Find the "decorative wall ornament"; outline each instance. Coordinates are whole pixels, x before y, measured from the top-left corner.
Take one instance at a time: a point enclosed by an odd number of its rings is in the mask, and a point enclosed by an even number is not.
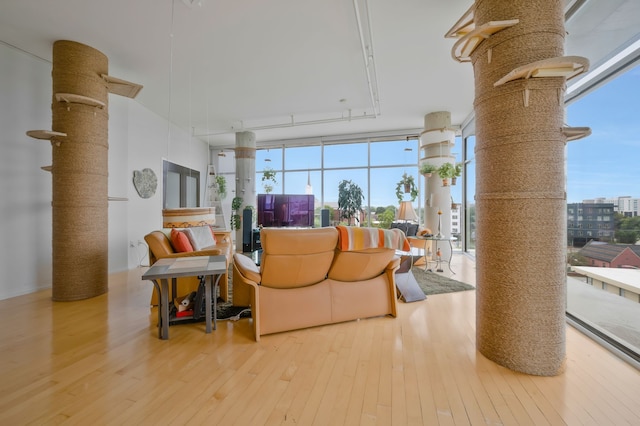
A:
[[[148,168],[144,168],[142,171],[134,170],[133,175],[133,183],[136,190],[141,198],[149,198],[154,195],[157,188],[157,179],[156,175],[152,169]]]

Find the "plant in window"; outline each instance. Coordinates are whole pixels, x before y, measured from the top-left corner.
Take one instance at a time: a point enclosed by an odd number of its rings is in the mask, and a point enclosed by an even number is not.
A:
[[[241,216],[239,212],[242,205],[243,199],[242,197],[234,197],[231,204],[232,214],[230,220],[230,225],[231,229],[236,230],[240,230],[241,220]]]
[[[362,204],[364,197],[362,189],[350,180],[342,180],[339,184],[338,207],[340,211],[340,218],[344,218],[347,219],[348,224],[351,225],[351,219],[355,217],[358,222],[360,217],[356,216],[362,211]]]
[[[265,168],[261,179],[265,193],[269,194],[273,191],[274,187],[277,183],[276,177],[276,173],[273,169],[269,168]]]
[[[410,194],[411,200],[412,202],[416,199],[418,195],[418,191],[415,185],[415,181],[413,176],[404,173],[401,180],[397,184],[395,193],[398,200],[398,205],[402,202],[406,193]]]

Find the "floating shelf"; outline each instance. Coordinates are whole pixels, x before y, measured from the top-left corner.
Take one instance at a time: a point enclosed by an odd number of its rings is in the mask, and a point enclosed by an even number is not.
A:
[[[105,107],[105,103],[101,101],[85,96],[67,93],[58,93],[54,95],[58,102],[75,103],[87,105],[103,109]]]
[[[519,79],[554,77],[566,77],[567,80],[587,71],[589,67],[589,59],[578,56],[564,56],[537,61],[517,68],[512,71],[493,84],[496,87],[511,81]]]
[[[474,14],[475,16],[475,4],[473,4],[462,16],[454,25],[445,35],[445,38],[459,38],[463,36],[471,31],[475,29]]]
[[[591,135],[591,129],[588,127],[570,127],[566,126],[561,129],[563,133],[567,138],[567,142],[572,141],[578,140]]]
[[[46,140],[50,140],[58,138],[63,138],[67,136],[67,133],[58,132],[47,130],[31,130],[26,132],[27,135],[33,138],[37,139]]]
[[[134,83],[113,77],[106,74],[101,74],[101,76],[107,83],[109,92],[115,94],[131,98],[135,98],[140,91],[144,86]]]
[[[52,168],[53,169],[52,165],[47,165],[49,166],[42,166],[41,169],[48,172],[52,172]]]
[[[128,198],[124,197],[113,197],[109,196],[108,199],[108,201],[128,201]]]
[[[454,45],[452,49],[452,57],[459,62],[469,62],[471,53],[475,50],[480,43],[494,34],[500,31],[515,25],[520,22],[517,18],[512,20],[494,21],[488,22],[478,27],[474,25],[473,29],[463,35]],[[466,28],[471,28],[468,24]]]

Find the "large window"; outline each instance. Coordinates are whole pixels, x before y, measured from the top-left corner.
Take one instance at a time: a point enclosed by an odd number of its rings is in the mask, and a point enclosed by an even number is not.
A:
[[[338,186],[342,180],[350,180],[361,188],[364,194],[363,207],[364,212],[360,220],[360,225],[375,226],[382,222],[380,217],[385,211],[390,210],[384,220],[389,221],[389,214],[393,217],[398,204],[395,192],[396,185],[404,173],[413,176],[418,188],[422,188],[422,178],[418,173],[418,140],[414,137],[409,139],[377,141],[356,141],[348,143],[332,143],[298,147],[259,149],[256,154],[256,178],[257,190],[260,194],[264,189],[261,185],[263,170],[270,169],[275,171],[278,182],[273,189],[273,194],[305,194],[310,193],[315,196],[316,208],[328,207],[335,213],[331,220],[334,225],[342,221],[337,217],[338,197]],[[421,215],[424,197],[421,192],[421,196],[414,201],[414,209]]]
[[[465,194],[464,198],[465,202],[465,210],[464,214],[465,226],[464,225],[465,250],[471,253],[475,253],[476,245],[476,211],[475,198],[476,188],[475,184],[476,180],[476,172],[475,149],[476,142],[474,134],[466,138],[464,142],[465,156],[465,165],[464,169],[465,183],[464,181]]]
[[[618,252],[625,246],[616,241],[608,242],[611,232],[597,223],[611,220],[611,212],[589,206],[596,203],[609,203],[616,208],[620,207],[619,199],[640,199],[640,169],[637,162],[640,157],[640,122],[636,119],[640,108],[640,98],[634,95],[640,92],[640,65],[632,69],[587,94],[567,107],[567,122],[574,126],[589,126],[592,130],[592,136],[567,144],[567,203],[582,203],[582,209],[572,208],[570,213],[577,213],[568,224],[574,227],[573,235],[579,238],[567,238],[567,241],[599,239],[608,246],[596,257],[585,256],[590,252],[580,247],[567,246],[568,260],[575,272],[567,276],[567,315],[571,321],[594,334],[636,362],[640,362],[640,290],[636,272],[621,265],[613,266],[614,259],[602,258],[609,252]],[[620,224],[624,216],[619,213],[615,223]],[[585,223],[579,222],[590,220],[592,214],[595,222]]]

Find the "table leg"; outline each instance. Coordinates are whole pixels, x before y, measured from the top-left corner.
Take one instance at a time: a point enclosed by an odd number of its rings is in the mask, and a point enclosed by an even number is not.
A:
[[[218,274],[214,282],[213,277],[214,276],[210,276],[210,278],[213,282],[213,294],[214,298],[213,305],[213,329],[216,330],[217,328],[217,298],[216,293],[217,293],[216,289],[218,288],[220,279],[221,279],[222,275],[223,274]]]
[[[211,333],[212,314],[211,309],[212,301],[211,296],[212,298],[212,278],[210,274],[205,277],[205,313],[206,329],[206,333]]]
[[[425,262],[424,269],[426,271],[428,270],[429,260],[427,256],[427,246],[429,242],[428,240],[424,240],[423,253],[423,257]]]
[[[452,256],[453,254],[452,242],[451,240],[447,240],[449,241],[450,250],[448,262],[448,267],[451,273],[454,274],[455,274],[451,267]]]
[[[159,335],[160,339],[167,340],[169,337],[169,304],[168,299],[169,287],[167,279],[161,279],[161,283],[160,296],[159,301],[160,305],[158,308],[160,312],[160,316]]]

